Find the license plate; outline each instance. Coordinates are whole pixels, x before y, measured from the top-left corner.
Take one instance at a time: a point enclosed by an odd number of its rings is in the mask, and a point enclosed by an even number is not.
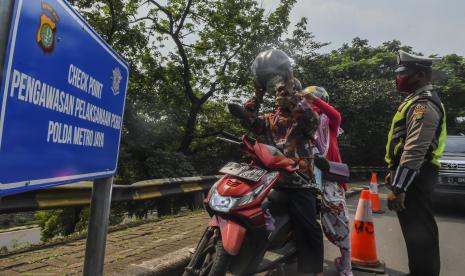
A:
[[[441,182],[442,184],[451,185],[465,185],[465,177],[442,177],[442,181]]]
[[[249,165],[243,165],[233,162],[228,162],[220,171],[220,173],[222,173],[236,176],[245,179],[257,182],[262,176],[266,174],[267,171],[263,169],[247,166]]]

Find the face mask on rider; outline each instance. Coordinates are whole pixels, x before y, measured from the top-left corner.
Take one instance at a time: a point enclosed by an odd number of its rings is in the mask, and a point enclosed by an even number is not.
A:
[[[417,75],[418,72],[416,72],[410,73],[406,72],[404,73],[398,73],[396,76],[396,86],[398,91],[400,92],[404,92],[409,93],[414,92],[417,87],[420,80]]]

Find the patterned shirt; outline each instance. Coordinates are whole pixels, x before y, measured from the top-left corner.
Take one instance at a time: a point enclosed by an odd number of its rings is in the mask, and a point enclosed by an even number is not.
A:
[[[251,131],[258,135],[265,135],[268,143],[275,146],[282,151],[285,156],[294,160],[298,163],[300,172],[304,173],[307,177],[312,178],[313,174],[313,146],[312,139],[318,126],[319,120],[318,116],[309,106],[305,101],[300,102],[297,107],[291,112],[277,108],[275,113],[267,113],[258,117],[255,109],[250,110],[250,100],[245,104],[246,110],[252,111],[248,113],[252,123]]]

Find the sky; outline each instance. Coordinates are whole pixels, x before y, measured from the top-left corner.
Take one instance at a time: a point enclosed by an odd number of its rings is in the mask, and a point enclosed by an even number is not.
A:
[[[412,46],[414,51],[423,53],[425,55],[437,54],[442,55],[456,53],[465,57],[465,1],[461,0],[337,0],[298,0],[290,16],[292,26],[302,17],[308,17],[308,30],[314,33],[316,41],[332,43],[321,50],[321,52],[328,52],[339,47],[344,43],[350,43],[355,36],[368,39],[371,46],[379,46],[382,42],[395,39],[399,40],[405,45]],[[261,0],[262,6],[267,10],[275,9],[280,0]]]

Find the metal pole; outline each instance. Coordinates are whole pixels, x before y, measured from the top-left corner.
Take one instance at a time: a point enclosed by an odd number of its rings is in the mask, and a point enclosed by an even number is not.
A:
[[[107,178],[99,179],[94,181],[91,203],[88,230],[88,234],[86,244],[85,260],[84,265],[84,276],[99,276],[103,275],[104,260],[107,231],[110,211],[113,177],[109,177]]]
[[[14,0],[1,0],[0,3],[0,85],[2,85],[3,69],[6,51],[9,39],[10,23],[11,23],[12,11],[14,4]]]

